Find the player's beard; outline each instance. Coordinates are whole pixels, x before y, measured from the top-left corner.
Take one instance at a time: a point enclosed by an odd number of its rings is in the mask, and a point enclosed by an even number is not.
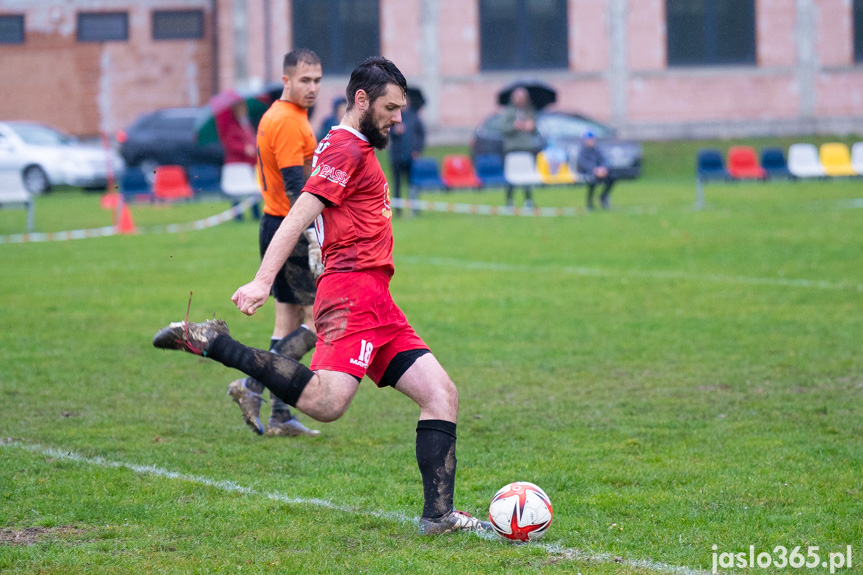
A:
[[[388,135],[383,133],[376,125],[373,110],[370,106],[362,115],[359,122],[359,130],[368,140],[373,147],[383,150],[388,145]]]

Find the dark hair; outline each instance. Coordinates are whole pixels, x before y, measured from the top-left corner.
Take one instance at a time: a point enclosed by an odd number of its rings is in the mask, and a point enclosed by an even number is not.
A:
[[[300,62],[312,65],[321,65],[321,58],[312,50],[305,48],[296,48],[284,56],[283,65],[283,70],[287,70],[289,68],[295,68]]]
[[[388,84],[396,84],[405,95],[407,86],[406,79],[392,61],[379,56],[374,56],[368,58],[355,68],[352,73],[346,90],[347,104],[347,110],[351,110],[354,106],[355,96],[358,90],[364,90],[367,94],[371,103],[385,93]]]

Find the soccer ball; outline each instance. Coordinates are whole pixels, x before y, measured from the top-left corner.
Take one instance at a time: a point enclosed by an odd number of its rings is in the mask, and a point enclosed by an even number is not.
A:
[[[500,489],[494,496],[491,502],[489,512],[489,518],[495,531],[504,538],[516,541],[536,540],[542,537],[552,523],[553,511],[551,501],[545,492],[535,484],[528,482],[514,482]]]

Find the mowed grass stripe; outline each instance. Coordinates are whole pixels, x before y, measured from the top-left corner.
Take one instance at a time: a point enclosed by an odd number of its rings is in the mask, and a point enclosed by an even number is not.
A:
[[[109,460],[99,456],[89,457],[64,449],[14,441],[0,442],[0,447],[17,448],[56,459],[105,468],[125,469],[138,473],[165,479],[181,481],[196,484],[231,493],[263,497],[276,502],[300,506],[316,507],[348,514],[370,516],[395,522],[416,524],[419,517],[401,513],[356,508],[319,498],[303,498],[293,497],[274,491],[263,491],[228,480],[218,480],[203,476],[171,471],[157,466]],[[539,547],[565,560],[613,564],[647,570],[653,572],[680,575],[703,575],[709,572],[684,566],[675,566],[646,559],[626,560],[609,553],[585,551],[564,546],[560,544],[543,544],[539,542],[526,543],[530,547]],[[471,533],[483,539],[504,543],[494,534],[482,532]]]
[[[838,290],[863,291],[863,284],[851,282],[831,282],[822,280],[804,279],[733,276],[717,274],[699,274],[670,270],[665,271],[637,270],[617,270],[582,267],[512,264],[444,258],[402,256],[396,258],[397,263],[452,267],[461,269],[502,272],[539,273],[548,274],[553,273],[584,276],[638,278],[652,280],[671,280],[671,279],[702,282],[806,288],[829,290]]]

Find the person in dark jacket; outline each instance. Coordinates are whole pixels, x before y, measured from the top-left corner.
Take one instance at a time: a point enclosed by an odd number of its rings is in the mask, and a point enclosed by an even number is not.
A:
[[[582,134],[582,145],[577,157],[577,172],[587,183],[587,189],[586,206],[588,211],[593,211],[593,196],[596,185],[601,183],[605,186],[600,197],[602,209],[610,209],[610,194],[614,181],[611,177],[603,154],[596,146],[596,139],[594,134],[589,131]]]
[[[406,96],[406,105],[402,111],[402,122],[393,126],[389,132],[389,152],[392,169],[392,190],[394,198],[401,198],[401,185],[403,178],[407,179],[410,187],[410,174],[413,160],[420,156],[425,146],[425,129],[416,109],[411,106],[410,97]],[[401,215],[401,207],[395,207],[395,215]]]

